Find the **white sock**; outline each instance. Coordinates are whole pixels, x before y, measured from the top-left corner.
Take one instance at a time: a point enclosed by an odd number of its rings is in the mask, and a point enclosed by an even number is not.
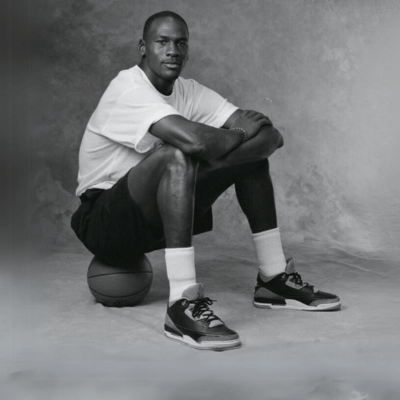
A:
[[[264,278],[271,278],[285,271],[286,265],[286,261],[283,252],[279,228],[273,229],[258,233],[252,235],[253,242],[256,254],[259,264],[259,271]]]
[[[169,301],[171,302],[177,300],[182,297],[182,294],[185,289],[191,285],[196,283],[195,258],[194,247],[189,247],[185,248],[165,248],[165,256],[167,275],[169,280],[170,290],[170,294]]]

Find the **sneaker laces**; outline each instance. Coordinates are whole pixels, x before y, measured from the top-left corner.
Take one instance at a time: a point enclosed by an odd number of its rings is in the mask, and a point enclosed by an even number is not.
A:
[[[315,292],[318,290],[312,285],[306,282],[303,282],[301,276],[298,272],[296,272],[296,271],[286,275],[291,279],[289,280],[296,284],[300,285],[304,287],[309,287]]]
[[[209,305],[210,306],[217,300],[212,300],[208,297],[192,300],[187,301],[191,304],[194,304],[194,306],[191,310],[193,318],[197,318],[204,317],[206,322],[211,322],[217,320],[221,321],[220,318],[215,315],[213,311],[209,309]]]

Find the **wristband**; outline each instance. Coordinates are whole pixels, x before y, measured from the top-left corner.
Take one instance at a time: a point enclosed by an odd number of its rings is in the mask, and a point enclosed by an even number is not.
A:
[[[233,130],[238,130],[242,132],[243,134],[243,138],[242,143],[245,143],[247,141],[248,135],[246,131],[242,128],[238,127],[234,127],[230,129]]]

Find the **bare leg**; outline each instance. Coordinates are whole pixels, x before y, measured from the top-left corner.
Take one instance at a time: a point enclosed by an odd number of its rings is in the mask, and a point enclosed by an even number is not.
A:
[[[194,199],[194,192],[198,162],[170,145],[164,145],[146,158],[129,172],[128,186],[130,193],[156,237],[160,238],[164,236],[167,248],[191,247],[192,236]]]
[[[267,159],[256,162],[228,167],[208,173],[203,172],[200,165],[196,189],[196,200],[195,213],[203,214],[227,188],[234,184],[239,203],[249,222],[250,227],[253,233],[256,233],[276,228],[277,226],[277,220],[274,196],[273,185],[269,173],[269,163]]]
[[[263,160],[237,166],[227,167],[208,174],[199,169],[196,197],[195,213],[199,212],[202,205],[215,201],[218,196],[218,192],[230,183],[234,183],[238,200],[240,205],[248,220],[252,233],[252,238],[259,266],[259,271],[266,277],[273,277],[285,271],[286,262],[278,229],[273,187],[269,172],[269,161]]]
[[[252,165],[253,167],[249,173],[239,176],[235,183],[235,189],[239,203],[249,222],[252,233],[257,233],[277,228],[277,219],[273,186],[269,171],[269,161],[266,159]]]
[[[234,184],[239,203],[249,222],[250,227],[253,233],[277,228],[277,221],[272,181],[269,174],[269,164],[268,159],[250,163],[225,167],[210,172],[198,166],[198,162],[170,145],[164,145],[146,158],[130,171],[128,182],[130,194],[135,201],[155,236],[159,238],[164,237],[168,248],[181,247],[190,247],[192,243],[193,219],[193,212],[202,216],[225,190]]]

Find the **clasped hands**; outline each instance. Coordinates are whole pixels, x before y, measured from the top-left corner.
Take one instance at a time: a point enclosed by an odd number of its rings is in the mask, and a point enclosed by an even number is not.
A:
[[[247,140],[249,140],[255,136],[261,127],[265,125],[269,126],[273,126],[272,121],[268,117],[261,113],[256,111],[250,110],[244,110],[233,122],[230,129],[236,128],[240,128],[246,131],[247,135]]]

